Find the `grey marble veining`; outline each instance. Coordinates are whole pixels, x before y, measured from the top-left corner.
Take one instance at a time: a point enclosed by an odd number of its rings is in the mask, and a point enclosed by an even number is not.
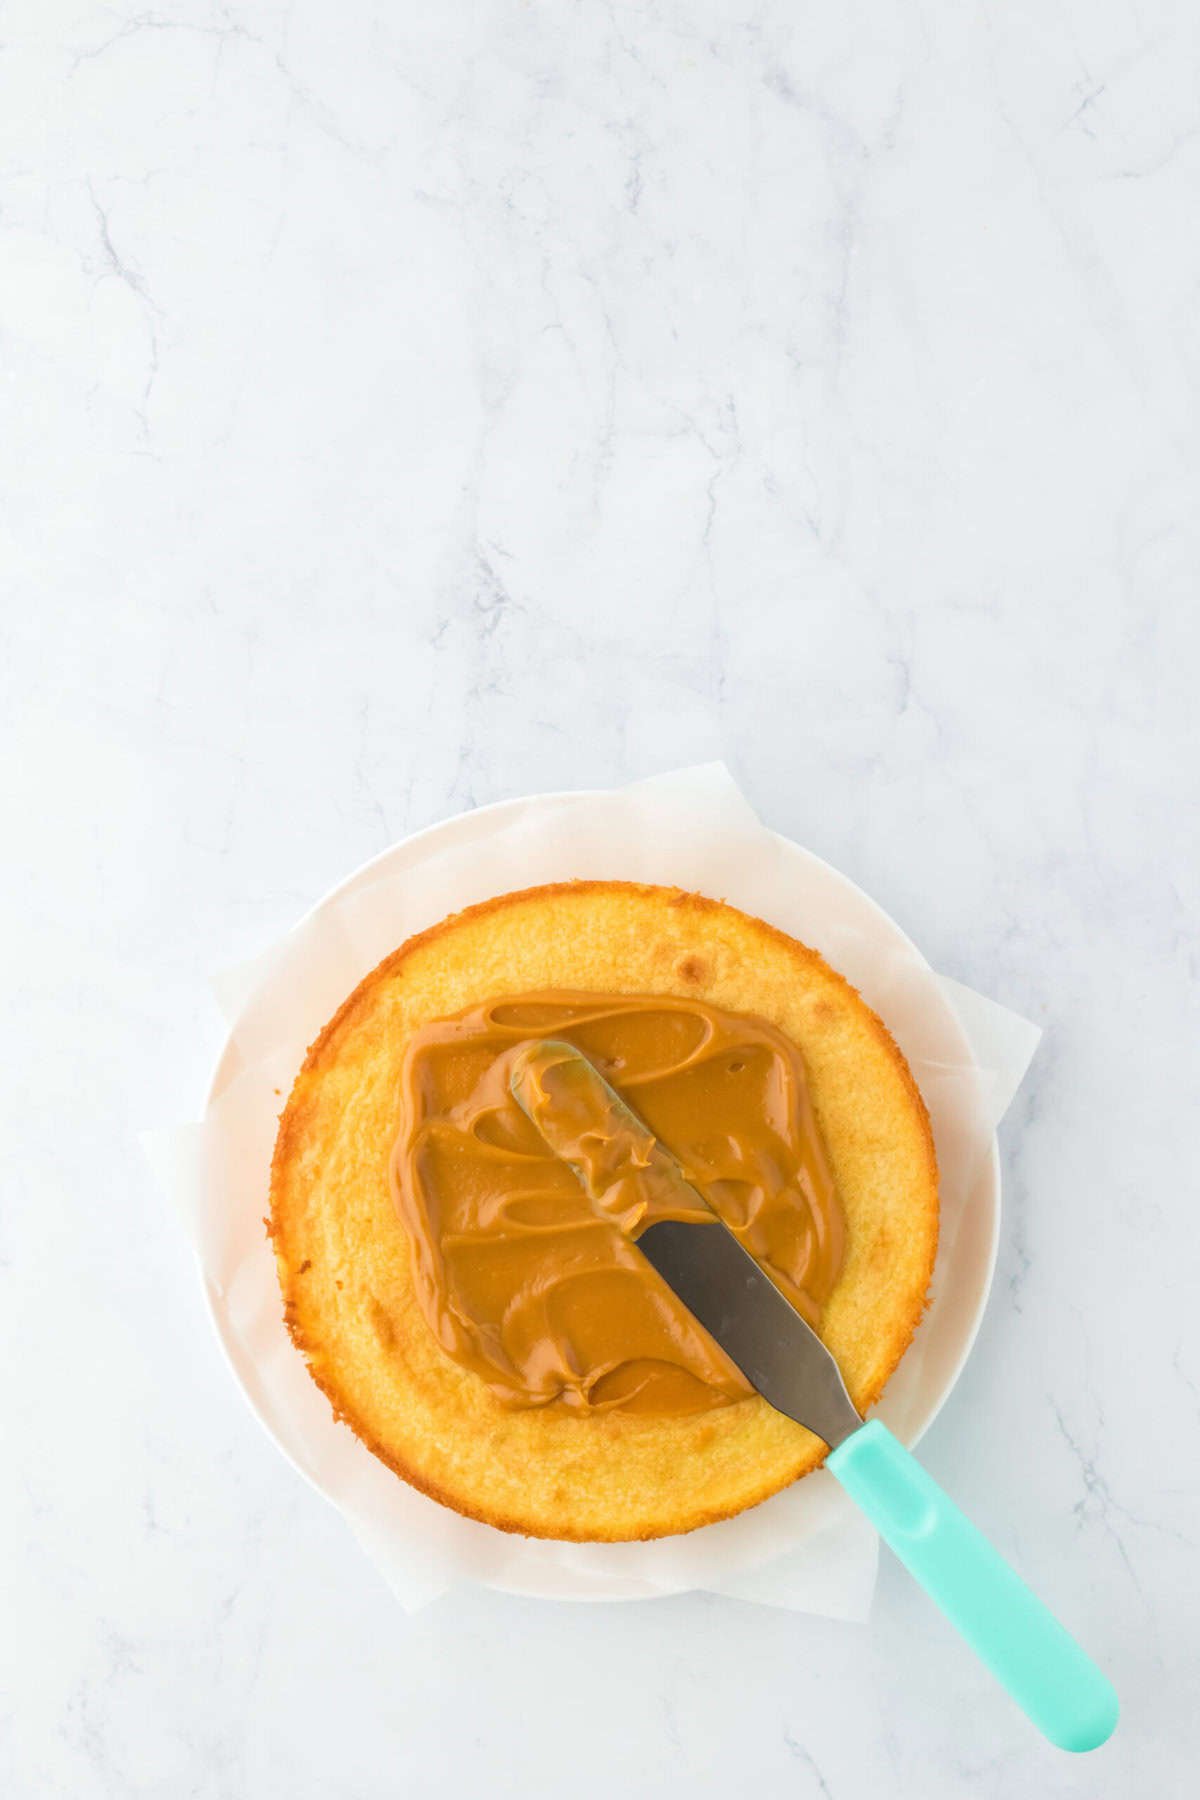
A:
[[[1200,1343],[1196,1309],[1198,356],[1200,145],[1196,10],[1175,0],[1065,4],[526,3],[49,5],[22,0],[0,22],[0,729],[4,737],[5,1201],[0,1228],[0,1334],[8,1379],[0,1785],[12,1796],[366,1796],[392,1792],[991,1797],[1182,1794],[1196,1765]],[[257,949],[343,873],[411,828],[510,793],[612,781],[722,755],[765,817],[865,885],[942,968],[1042,1022],[1045,1043],[1003,1134],[1006,1212],[997,1284],[973,1359],[924,1448],[930,1465],[1110,1667],[1126,1709],[1114,1743],[1082,1762],[1044,1750],[894,1565],[863,1631],[700,1596],[624,1608],[551,1607],[466,1592],[404,1619],[332,1515],[296,1480],[244,1410],[210,1340],[188,1258],[135,1147],[137,1131],[195,1108],[221,1036],[206,973]]]

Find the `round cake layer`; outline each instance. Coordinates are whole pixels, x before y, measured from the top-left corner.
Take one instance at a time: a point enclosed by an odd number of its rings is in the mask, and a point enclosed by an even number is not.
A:
[[[690,997],[767,1021],[798,1046],[845,1222],[844,1261],[820,1325],[860,1411],[876,1401],[921,1317],[937,1244],[937,1174],[928,1116],[903,1057],[875,1013],[816,953],[763,922],[720,902],[674,889],[580,881],[505,894],[452,917],[403,945],[363,981],[313,1044],[281,1118],[272,1173],[272,1231],[289,1328],[336,1413],[398,1474],[446,1504],[505,1529],[580,1541],[644,1538],[688,1530],[751,1506],[819,1464],[826,1446],[755,1396],[713,1410],[662,1417],[617,1409],[580,1416],[561,1406],[516,1410],[440,1346],[417,1301],[407,1237],[396,1213],[388,1177],[405,1051],[416,1030],[486,999],[547,990]]]

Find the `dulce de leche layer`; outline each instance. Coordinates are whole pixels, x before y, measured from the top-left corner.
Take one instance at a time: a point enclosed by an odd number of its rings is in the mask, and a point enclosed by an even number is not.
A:
[[[753,1390],[636,1249],[635,1235],[658,1218],[691,1216],[674,1179],[656,1179],[659,1140],[687,1178],[814,1327],[841,1271],[845,1226],[796,1047],[770,1024],[686,998],[552,992],[493,1000],[418,1029],[407,1049],[402,1080],[401,1125],[391,1159],[392,1190],[411,1242],[414,1285],[424,1315],[445,1350],[512,1406],[566,1405],[584,1412],[618,1409],[659,1415],[703,1410],[744,1398]],[[514,1065],[533,1041],[562,1039],[584,1053],[649,1130],[641,1146],[600,1120],[574,1120],[588,1139],[592,1176],[586,1188],[526,1116],[509,1087]],[[563,1088],[556,1103],[569,1109],[572,1095]]]

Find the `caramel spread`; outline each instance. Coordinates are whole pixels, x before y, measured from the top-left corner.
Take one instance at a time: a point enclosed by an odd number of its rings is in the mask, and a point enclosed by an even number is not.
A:
[[[442,1346],[511,1406],[562,1404],[581,1411],[694,1412],[745,1398],[750,1386],[635,1248],[636,1233],[659,1217],[706,1217],[705,1201],[735,1233],[810,1323],[816,1325],[841,1268],[844,1226],[797,1047],[768,1023],[684,998],[549,992],[491,1001],[417,1030],[407,1049],[402,1080],[402,1122],[391,1160],[392,1188],[412,1245],[414,1287],[421,1307]],[[595,1084],[570,1083],[571,1064],[545,1056],[549,1037],[581,1050],[634,1112],[595,1113]],[[579,1173],[553,1152],[511,1092],[514,1068],[539,1085],[538,1102],[554,1107],[554,1140]],[[703,1200],[681,1191],[674,1162]]]

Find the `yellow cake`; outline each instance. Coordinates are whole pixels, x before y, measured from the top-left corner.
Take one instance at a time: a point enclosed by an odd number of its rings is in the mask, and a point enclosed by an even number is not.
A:
[[[479,1018],[508,1045],[565,1024],[585,1052],[604,1012],[680,1034],[695,1094],[697,1034],[725,1033],[706,1065],[692,1144],[677,1142],[682,1088],[630,1063],[627,1097],[827,1342],[861,1411],[877,1400],[921,1317],[937,1245],[937,1171],[927,1113],[902,1055],[876,1014],[817,954],[776,929],[721,902],[669,888],[579,881],[506,894],[455,915],[400,947],[361,983],[313,1044],[281,1117],[272,1171],[271,1224],[288,1328],[337,1414],[397,1474],[450,1507],[504,1529],[570,1540],[630,1540],[686,1531],[751,1506],[820,1464],[826,1446],[754,1395],[611,1223],[585,1217],[565,1166],[537,1160],[500,1108],[498,1077],[482,1058]],[[783,1169],[795,1204],[766,1194],[763,1168],[783,1168],[776,1153],[743,1168],[721,1115],[755,1070],[799,1132],[807,1160]],[[504,1281],[531,1286],[541,1242],[558,1257],[556,1281],[587,1263],[586,1304],[564,1314],[560,1287],[511,1297]],[[443,1094],[428,1049],[448,1045],[459,1058]],[[478,1187],[492,1170],[512,1191],[496,1199]],[[612,1340],[618,1323],[633,1334],[625,1358]],[[464,1171],[464,1146],[480,1161]]]

